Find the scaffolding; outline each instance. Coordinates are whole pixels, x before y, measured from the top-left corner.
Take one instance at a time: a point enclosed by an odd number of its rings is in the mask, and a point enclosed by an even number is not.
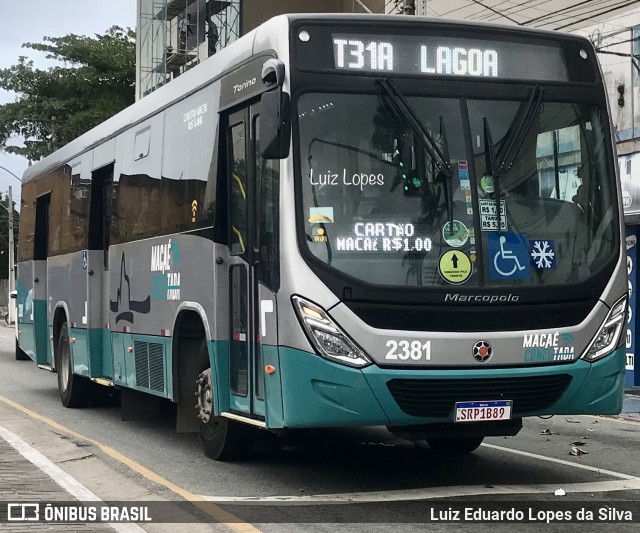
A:
[[[139,79],[138,98],[145,96],[234,41],[240,36],[240,18],[241,0],[220,1],[216,0],[139,0],[140,11],[139,34]]]

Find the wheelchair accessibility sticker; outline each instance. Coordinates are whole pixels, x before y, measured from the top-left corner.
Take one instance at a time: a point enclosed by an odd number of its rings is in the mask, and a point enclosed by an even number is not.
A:
[[[507,233],[492,233],[488,235],[489,253],[489,266],[490,276],[492,280],[515,279],[527,279],[530,274],[529,268],[530,260],[528,242],[524,235]]]

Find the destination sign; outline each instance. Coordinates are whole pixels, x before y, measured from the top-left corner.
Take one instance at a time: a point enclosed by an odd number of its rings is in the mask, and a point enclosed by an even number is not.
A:
[[[431,36],[352,34],[334,34],[330,37],[333,47],[333,69],[350,72],[385,75],[394,74],[434,76],[448,76],[497,80],[504,79],[570,81],[572,77],[567,67],[564,50],[557,44],[535,44],[496,40]],[[582,62],[586,68],[587,63],[576,50],[571,61]]]

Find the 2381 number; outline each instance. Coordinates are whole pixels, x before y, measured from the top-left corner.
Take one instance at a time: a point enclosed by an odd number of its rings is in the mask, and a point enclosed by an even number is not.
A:
[[[424,343],[418,340],[411,341],[405,340],[396,341],[394,340],[388,340],[386,344],[388,351],[385,357],[386,360],[397,360],[408,361],[406,360],[419,361],[424,360],[429,361],[431,358],[431,340]]]

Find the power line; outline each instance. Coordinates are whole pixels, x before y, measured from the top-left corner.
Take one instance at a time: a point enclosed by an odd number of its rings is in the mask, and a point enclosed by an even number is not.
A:
[[[599,6],[601,10],[598,15],[604,14],[630,6],[638,1],[626,3],[622,1],[612,3],[612,0],[584,0],[562,8],[545,12],[540,8],[544,5],[555,2],[552,0],[546,0],[539,2],[535,0],[527,0],[517,3],[512,3],[501,10],[475,0],[470,1],[449,11],[444,10],[442,14],[443,18],[458,13],[465,19],[470,20],[494,22],[504,18],[518,25],[528,25],[538,22],[536,27],[551,26],[556,23],[572,21],[568,25],[577,24],[589,19],[580,18],[587,10]],[[540,15],[519,23],[514,17],[528,10],[543,11]],[[608,23],[606,24],[613,27],[625,27]],[[480,7],[478,11],[473,10],[474,7]],[[466,9],[466,13],[460,13]]]
[[[584,1],[574,4],[539,17],[536,17],[525,22],[527,24],[541,23],[541,25],[550,24],[561,21],[555,21],[548,20],[560,17],[565,20],[578,17],[586,13],[591,13],[595,10],[600,9],[607,9],[611,7],[615,9],[619,9],[624,6],[619,6],[611,5],[611,0],[584,0]]]
[[[556,30],[560,30],[580,23],[594,18],[600,16],[607,14],[611,12],[616,11],[625,7],[638,3],[638,0],[632,0],[621,6],[614,7],[591,16],[584,18],[578,20],[555,28]]]
[[[507,19],[516,24],[520,24],[515,20],[508,16],[501,13],[497,11],[493,8],[484,4],[478,0],[471,0],[476,4],[482,6],[482,7],[491,11]]]

